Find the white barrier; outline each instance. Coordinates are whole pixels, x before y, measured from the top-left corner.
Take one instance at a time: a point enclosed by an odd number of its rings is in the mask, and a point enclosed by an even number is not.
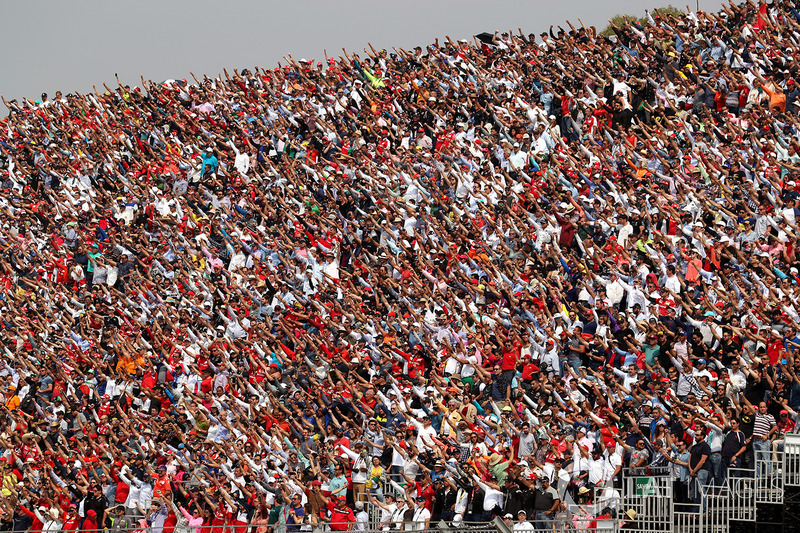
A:
[[[784,496],[783,475],[783,460],[784,452],[763,452],[755,451],[755,494],[756,504],[762,503],[769,504],[782,504]]]
[[[784,450],[783,469],[784,485],[800,486],[800,434],[786,434],[784,437]]]
[[[727,483],[729,488],[730,500],[730,507],[729,516],[730,520],[741,521],[755,521],[756,517],[756,483],[754,477],[756,472],[752,469],[735,469],[731,468],[728,472],[728,476]]]

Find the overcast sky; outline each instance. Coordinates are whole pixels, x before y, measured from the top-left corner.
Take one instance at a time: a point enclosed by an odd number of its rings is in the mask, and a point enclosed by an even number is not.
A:
[[[577,17],[601,30],[616,13],[643,14],[643,8],[663,5],[668,2],[632,0],[478,0],[403,0],[399,1],[315,0],[277,1],[259,0],[135,0],[129,3],[116,0],[44,0],[3,2],[3,30],[0,34],[0,91],[7,99],[25,97],[36,100],[43,91],[52,96],[56,90],[89,92],[93,84],[112,83],[117,72],[124,83],[138,84],[140,74],[153,81],[189,77],[189,73],[215,75],[224,68],[275,67],[284,54],[321,60],[325,48],[330,55],[340,55],[342,47],[359,52],[370,41],[377,49],[431,44],[435,37],[468,38],[483,31],[522,28],[525,33],[539,32],[570,19],[577,26]],[[716,9],[721,4],[718,0],[700,0],[701,9]]]

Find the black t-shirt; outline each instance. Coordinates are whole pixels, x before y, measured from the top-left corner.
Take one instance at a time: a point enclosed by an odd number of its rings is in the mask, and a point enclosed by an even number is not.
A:
[[[472,507],[473,513],[480,513],[483,509],[483,505],[485,497],[485,493],[482,489],[478,488],[473,494],[471,500]]]
[[[624,345],[624,339],[629,336],[634,336],[634,333],[630,327],[625,327],[627,328],[621,329],[613,334],[615,338],[620,345]]]
[[[721,453],[723,458],[729,459],[739,451],[746,442],[747,438],[742,431],[728,431],[723,442]]]
[[[726,341],[724,339],[721,345],[721,361],[724,365],[729,366],[731,361],[733,360],[733,356],[741,349],[741,343],[736,341],[732,338]]]
[[[535,389],[531,388],[531,389],[527,394],[530,399],[536,404],[538,404],[539,400],[542,395],[542,391],[541,387]]]
[[[760,402],[764,400],[766,392],[769,388],[766,378],[756,379],[749,375],[747,381],[745,392],[745,396],[750,403],[757,406]]]
[[[516,487],[508,490],[505,496],[504,513],[509,513],[516,516],[520,510],[529,511],[524,506],[524,492],[520,489]]]
[[[700,462],[703,456],[710,456],[711,452],[709,445],[704,440],[699,443],[695,443],[690,450],[690,458],[689,463],[691,468],[695,469]],[[707,458],[701,469],[709,470],[710,466],[710,462]]]
[[[492,377],[491,396],[494,401],[505,401],[508,389],[512,382],[502,373],[498,374],[493,374]]]
[[[536,511],[546,511],[550,510],[553,506],[556,498],[550,490],[546,491],[539,489],[535,491],[535,507]]]
[[[444,508],[445,498],[445,491],[442,487],[434,492],[434,499],[432,509],[432,514],[441,515]]]
[[[742,414],[739,419],[740,429],[748,438],[752,436],[753,433],[755,417],[754,414]]]

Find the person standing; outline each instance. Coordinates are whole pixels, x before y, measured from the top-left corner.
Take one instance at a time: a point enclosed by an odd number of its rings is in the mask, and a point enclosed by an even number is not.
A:
[[[722,458],[721,463],[721,480],[723,484],[728,477],[728,472],[730,468],[741,468],[741,462],[740,457],[747,451],[747,438],[742,430],[740,430],[738,419],[732,419],[730,422],[730,429],[726,434],[723,442],[721,454]],[[735,473],[734,477],[738,477]]]
[[[536,491],[535,506],[535,528],[538,530],[546,530],[551,529],[554,517],[559,507],[560,499],[555,489],[551,487],[549,478],[543,477],[540,481],[541,487]]]
[[[427,530],[429,527],[431,517],[431,513],[426,506],[426,500],[424,496],[417,496],[416,501],[416,506],[414,509],[412,519],[412,530],[421,531]]]
[[[328,524],[331,531],[348,531],[352,530],[356,522],[356,518],[353,512],[347,505],[347,501],[346,496],[339,496],[328,501],[328,505],[329,517]]]
[[[364,531],[367,529],[367,525],[369,521],[369,516],[365,509],[364,501],[357,501],[355,504],[355,522],[354,531]]]
[[[770,439],[777,429],[777,425],[774,417],[768,413],[767,403],[762,401],[759,404],[754,418],[752,440],[756,464],[756,475],[761,476],[772,471],[770,460],[771,443]]]
[[[701,488],[707,484],[710,472],[710,465],[709,458],[711,454],[710,447],[705,440],[705,432],[698,430],[695,435],[695,441],[690,450],[689,465],[689,475],[692,479],[690,483],[695,504],[699,504],[701,500]]]

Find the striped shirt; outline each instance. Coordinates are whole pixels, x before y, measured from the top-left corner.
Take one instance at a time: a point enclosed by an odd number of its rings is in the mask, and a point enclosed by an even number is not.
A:
[[[768,435],[772,427],[776,425],[774,417],[770,414],[762,415],[759,411],[755,415],[753,430],[753,437],[762,437]]]

